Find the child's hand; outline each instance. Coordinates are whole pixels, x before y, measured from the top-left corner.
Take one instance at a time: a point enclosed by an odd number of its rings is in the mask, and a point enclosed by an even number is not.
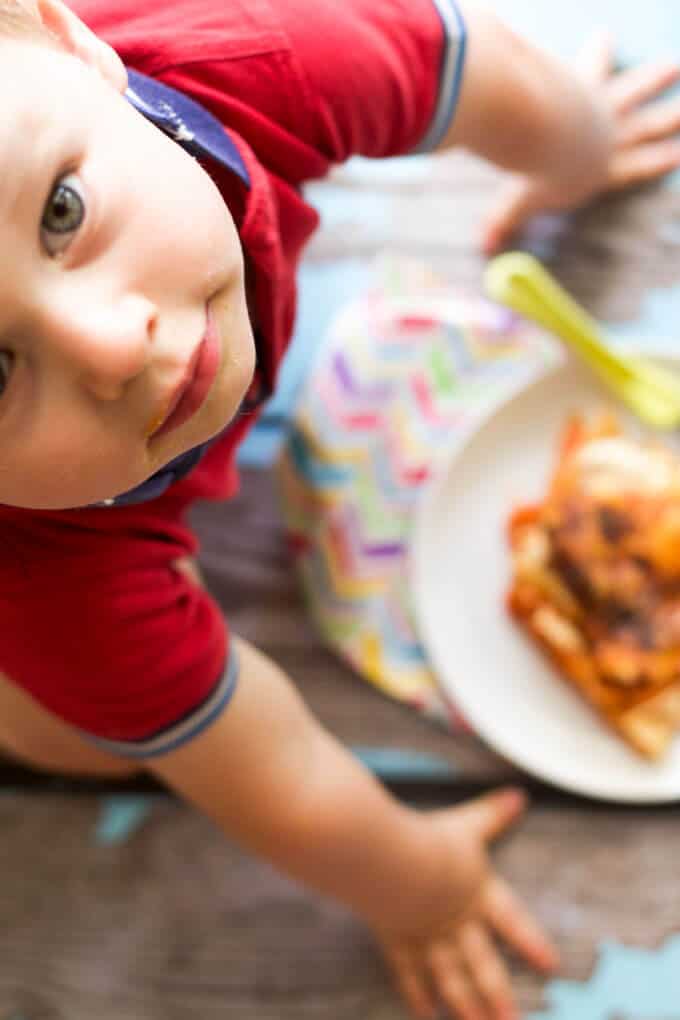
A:
[[[675,137],[680,130],[680,99],[676,98],[659,103],[644,105],[680,79],[680,66],[669,61],[645,64],[613,74],[613,55],[611,39],[599,34],[584,47],[578,62],[581,75],[600,96],[602,109],[609,119],[611,141],[608,165],[592,179],[591,168],[584,167],[583,177],[567,184],[518,175],[503,189],[499,200],[483,227],[482,247],[487,254],[494,254],[533,215],[551,210],[564,210],[581,206],[603,193],[619,190],[658,178],[680,166],[680,140]]]
[[[416,1017],[435,1017],[440,1003],[459,1020],[510,1020],[518,1016],[513,1000],[507,968],[495,943],[494,935],[502,939],[537,969],[550,972],[557,966],[557,952],[510,887],[488,867],[486,844],[502,833],[522,813],[526,801],[520,791],[510,790],[488,795],[457,808],[423,815],[423,824],[430,826],[434,852],[450,860],[434,911],[426,918],[414,918],[409,930],[391,932],[378,924],[374,929],[402,994]]]

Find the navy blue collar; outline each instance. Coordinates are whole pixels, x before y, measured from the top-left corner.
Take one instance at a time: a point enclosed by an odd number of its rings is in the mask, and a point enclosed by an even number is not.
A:
[[[197,159],[213,161],[235,174],[246,188],[250,188],[250,178],[240,153],[216,117],[199,104],[176,90],[129,68],[125,98],[145,117]],[[176,481],[190,472],[197,464],[210,444],[206,442],[178,456],[135,488],[97,505],[108,506],[130,505],[155,499]]]
[[[216,117],[195,101],[169,86],[129,68],[128,73],[128,87],[124,96],[139,112],[190,153],[198,159],[208,158],[227,168],[239,177],[246,187],[251,186],[247,169],[237,148]]]

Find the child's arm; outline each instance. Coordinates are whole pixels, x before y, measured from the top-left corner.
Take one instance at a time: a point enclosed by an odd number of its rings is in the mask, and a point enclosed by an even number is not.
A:
[[[605,37],[594,39],[583,49],[575,70],[528,44],[484,9],[469,3],[462,6],[467,28],[467,49],[458,105],[452,124],[439,148],[461,145],[520,176],[509,185],[485,227],[484,246],[488,252],[497,249],[517,227],[538,211],[575,207],[606,191],[615,190],[656,178],[680,165],[680,142],[674,137],[680,129],[680,102],[676,100],[639,107],[678,80],[680,73],[677,63],[662,60],[613,75],[611,45]]]
[[[287,128],[333,164],[357,154],[377,158],[463,146],[517,175],[485,226],[483,246],[492,251],[535,212],[576,207],[602,193],[656,178],[680,165],[680,99],[674,97],[659,103],[646,103],[679,79],[680,69],[676,61],[660,60],[612,75],[612,49],[606,38],[592,39],[577,60],[567,65],[525,41],[473,0],[346,0],[339,6],[334,0],[290,0],[277,6],[300,76],[286,119]],[[280,107],[280,89],[275,98]]]
[[[517,791],[495,794],[458,809],[424,814],[400,804],[314,720],[281,670],[251,646],[239,641],[240,681],[230,706],[202,735],[150,765],[154,772],[246,847],[262,855],[294,877],[350,906],[374,929],[406,999],[418,1016],[435,1016],[432,988],[454,1015],[471,1016],[475,1001],[485,1002],[484,1016],[498,1020],[514,1015],[509,980],[491,934],[499,934],[536,967],[550,969],[555,963],[555,954],[544,935],[500,878],[488,868],[485,845],[518,817],[524,803]]]

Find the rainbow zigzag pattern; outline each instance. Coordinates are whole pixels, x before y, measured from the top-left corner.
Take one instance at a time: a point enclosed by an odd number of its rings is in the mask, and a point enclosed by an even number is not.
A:
[[[428,279],[422,268],[402,265],[397,275],[392,264],[383,282],[341,312],[332,325],[298,403],[278,472],[287,530],[311,611],[327,643],[361,674],[385,692],[456,727],[462,724],[454,707],[441,694],[415,630],[409,590],[409,535],[417,500],[441,461],[475,424],[514,389],[543,370],[556,355],[546,337],[505,310],[477,298],[454,294]]]

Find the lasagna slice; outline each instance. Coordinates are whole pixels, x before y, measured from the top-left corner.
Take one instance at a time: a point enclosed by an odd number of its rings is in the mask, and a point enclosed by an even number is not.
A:
[[[680,725],[680,461],[664,446],[624,437],[616,420],[605,415],[590,423],[576,416],[568,422],[563,434],[556,467],[543,503],[517,508],[509,520],[509,538],[513,559],[513,575],[508,597],[509,610],[564,676],[571,682],[606,722],[638,752],[651,759],[661,758]]]

